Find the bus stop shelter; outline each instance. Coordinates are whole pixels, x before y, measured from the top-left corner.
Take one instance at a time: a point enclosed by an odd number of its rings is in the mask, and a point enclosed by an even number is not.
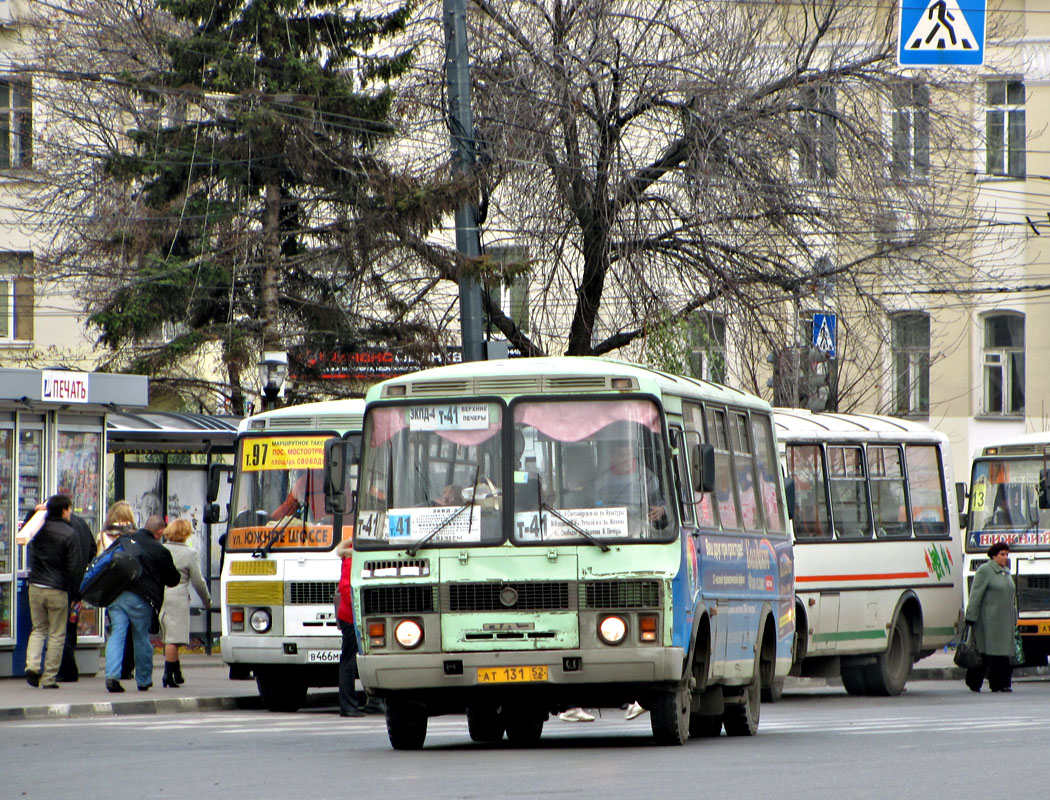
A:
[[[206,614],[197,594],[191,590],[191,636],[209,652],[218,629],[221,546],[218,538],[225,532],[225,524],[211,526],[203,521],[208,471],[214,463],[232,464],[239,418],[174,412],[147,411],[110,414],[107,421],[108,451],[112,460],[112,499],[125,499],[133,506],[136,520],[140,525],[152,514],[163,515],[167,521],[185,517],[195,531],[188,544],[199,553],[201,571],[207,581],[213,601],[212,614]],[[221,480],[219,503],[228,503],[230,484]]]

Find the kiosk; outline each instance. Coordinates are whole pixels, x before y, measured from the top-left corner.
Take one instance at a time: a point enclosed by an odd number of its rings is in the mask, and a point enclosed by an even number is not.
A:
[[[109,411],[119,408],[145,408],[148,403],[148,377],[72,371],[0,368],[0,676],[22,675],[25,668],[25,650],[30,630],[25,547],[16,546],[15,536],[19,527],[38,503],[60,491],[70,494],[76,514],[84,518],[95,533],[102,523],[107,484],[106,465],[106,418]],[[99,611],[85,608],[79,619],[77,666],[85,675],[98,672],[99,650],[103,641]]]

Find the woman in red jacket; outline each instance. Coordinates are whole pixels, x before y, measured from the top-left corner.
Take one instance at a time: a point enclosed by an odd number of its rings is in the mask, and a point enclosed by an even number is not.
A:
[[[357,675],[356,661],[357,643],[351,600],[350,579],[352,559],[352,539],[345,539],[336,546],[336,553],[341,559],[341,574],[338,586],[338,604],[336,614],[342,637],[339,671],[339,685],[338,694],[341,717],[361,717],[365,715],[363,698],[355,690]]]

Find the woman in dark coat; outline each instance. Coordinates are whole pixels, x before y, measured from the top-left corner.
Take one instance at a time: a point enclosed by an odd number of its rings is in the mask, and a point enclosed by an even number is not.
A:
[[[982,654],[982,664],[967,671],[965,680],[971,691],[980,692],[986,674],[991,692],[1010,692],[1012,671],[1010,660],[1015,651],[1014,632],[1017,618],[1015,587],[1008,568],[1009,546],[1003,542],[997,542],[988,549],[989,561],[976,570],[965,614],[965,622],[974,626],[977,649]]]

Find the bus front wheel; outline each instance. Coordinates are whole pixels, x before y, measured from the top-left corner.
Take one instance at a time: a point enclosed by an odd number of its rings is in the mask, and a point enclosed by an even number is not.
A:
[[[674,690],[659,692],[653,695],[649,708],[653,735],[659,745],[682,745],[688,740],[690,719],[690,691],[688,683],[684,683]]]
[[[427,734],[428,719],[425,708],[421,705],[390,696],[386,701],[386,721],[388,736],[391,746],[396,750],[417,750],[422,748]]]

